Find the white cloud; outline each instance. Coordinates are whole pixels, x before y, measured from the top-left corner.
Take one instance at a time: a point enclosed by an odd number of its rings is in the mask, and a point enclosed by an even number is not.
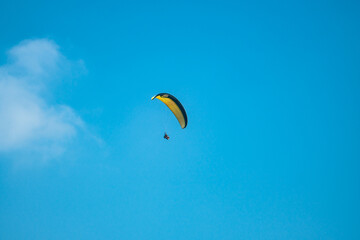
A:
[[[50,103],[44,96],[49,94],[49,83],[62,73],[62,69],[68,69],[63,66],[70,66],[71,62],[60,53],[59,48],[54,42],[47,39],[26,40],[8,51],[8,63],[0,67],[0,153],[28,151],[36,151],[43,155],[49,156],[55,148],[57,154],[62,151],[66,144],[65,143],[76,136],[83,124],[81,119],[70,106],[62,105],[55,105]]]

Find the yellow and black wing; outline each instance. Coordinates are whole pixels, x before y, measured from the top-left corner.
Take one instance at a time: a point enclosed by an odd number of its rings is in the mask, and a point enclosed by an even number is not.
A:
[[[183,129],[187,126],[188,118],[187,120],[187,115],[185,110],[181,103],[179,102],[180,101],[170,94],[166,93],[160,93],[151,98],[151,100],[156,99],[154,98],[158,99],[164,103],[165,103],[167,107],[171,110],[177,119]]]

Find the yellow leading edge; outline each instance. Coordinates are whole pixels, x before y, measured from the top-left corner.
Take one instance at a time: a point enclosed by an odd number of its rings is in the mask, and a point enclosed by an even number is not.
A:
[[[158,99],[164,103],[173,113],[177,119],[183,129],[187,126],[187,117],[186,112],[184,108],[180,102],[173,96],[171,94],[165,93],[160,93],[151,98],[151,100]]]

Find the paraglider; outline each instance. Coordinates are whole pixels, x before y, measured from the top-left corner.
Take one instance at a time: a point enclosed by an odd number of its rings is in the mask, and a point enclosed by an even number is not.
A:
[[[157,99],[163,102],[172,112],[175,116],[179,123],[182,129],[186,128],[188,121],[186,112],[183,106],[178,99],[173,96],[173,95],[166,93],[159,93],[151,98],[151,100]],[[170,138],[169,137],[165,132],[164,138],[168,140]]]

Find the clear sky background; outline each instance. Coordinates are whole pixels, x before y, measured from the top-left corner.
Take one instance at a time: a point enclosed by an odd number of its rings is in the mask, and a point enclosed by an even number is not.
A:
[[[360,4],[356,1],[112,1],[2,1],[0,8],[0,239],[180,239],[360,239]],[[171,113],[160,101],[150,101],[151,97],[160,92],[168,92],[178,97],[188,112],[189,126],[183,131]],[[170,136],[169,142],[162,138],[165,130]]]

